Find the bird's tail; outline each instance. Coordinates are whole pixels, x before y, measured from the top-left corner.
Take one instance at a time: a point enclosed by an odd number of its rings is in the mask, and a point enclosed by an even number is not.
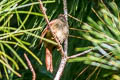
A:
[[[51,72],[52,74],[53,70],[52,57],[52,49],[46,48],[46,60],[45,61],[47,70]]]

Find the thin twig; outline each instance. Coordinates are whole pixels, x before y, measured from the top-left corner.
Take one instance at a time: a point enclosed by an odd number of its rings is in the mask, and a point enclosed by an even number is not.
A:
[[[50,30],[54,38],[58,45],[58,47],[62,56],[64,56],[65,55],[61,44],[60,43],[57,37],[54,33],[50,26],[50,23],[46,14],[45,9],[43,5],[41,0],[37,0],[40,2],[40,8],[42,12],[44,15],[44,17],[48,25],[48,27]],[[66,55],[66,57],[67,57],[67,56]]]
[[[60,80],[61,77],[65,66],[67,61],[67,58],[63,58],[62,56],[61,62],[59,66],[59,68],[56,75],[55,76],[54,80]]]
[[[63,0],[64,10],[64,14],[66,19],[66,23],[69,31],[68,18],[68,16],[67,13],[68,15],[67,8],[67,0]],[[67,57],[67,55],[68,51],[67,53],[68,49],[68,38],[67,38],[64,43],[64,52]],[[68,30],[68,34],[69,32]]]
[[[67,55],[68,51],[67,53],[68,49],[68,38],[67,38],[64,43],[64,56],[62,56],[61,62],[59,66],[59,68],[55,76],[54,80],[60,80],[62,74],[64,70],[64,68],[67,62]],[[69,30],[68,22],[68,18],[67,13],[68,15],[67,10],[67,0],[63,0],[64,10],[64,14],[65,16],[68,29]],[[69,32],[69,31],[68,30],[68,32]]]
[[[79,39],[84,39],[82,37],[71,35],[69,35],[69,37]]]
[[[36,80],[36,74],[34,70],[30,61],[25,53],[24,52],[24,56],[30,69],[32,73],[32,80]]]
[[[93,48],[91,49],[90,49],[80,53],[67,57],[68,59],[75,58],[79,56],[84,55],[92,51],[93,50],[95,49]]]
[[[74,80],[78,80],[76,79],[85,72],[86,72],[86,70],[90,67],[88,66],[84,68],[78,75]]]

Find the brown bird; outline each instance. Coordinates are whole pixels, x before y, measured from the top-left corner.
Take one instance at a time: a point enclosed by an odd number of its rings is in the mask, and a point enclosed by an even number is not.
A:
[[[50,22],[50,26],[53,32],[56,36],[60,43],[61,45],[68,36],[68,28],[66,22],[65,16],[62,14],[61,13],[58,17],[58,19],[53,20]],[[51,72],[52,74],[53,70],[52,57],[52,52],[56,47],[57,49],[57,46],[52,44],[45,41],[44,40],[44,44],[46,52],[46,56],[45,61],[47,70]],[[44,37],[50,40],[51,40],[55,41],[53,36],[48,26],[46,26],[46,27],[41,34],[41,37]],[[41,39],[40,44],[42,41]]]

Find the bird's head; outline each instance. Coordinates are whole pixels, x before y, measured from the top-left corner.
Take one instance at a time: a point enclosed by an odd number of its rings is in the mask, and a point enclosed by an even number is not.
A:
[[[61,14],[58,16],[58,20],[59,19],[64,22],[66,22],[66,19],[64,14]]]

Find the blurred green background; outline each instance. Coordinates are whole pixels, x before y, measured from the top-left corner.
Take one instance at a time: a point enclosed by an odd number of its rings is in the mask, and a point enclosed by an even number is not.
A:
[[[120,65],[120,10],[120,1],[118,0],[67,0],[68,14],[69,31],[68,46],[68,56],[71,56],[87,50],[89,49],[93,49],[95,50],[89,52],[89,53],[79,57],[77,57],[73,59],[69,59],[65,67],[64,71],[62,75],[61,80],[120,80],[120,71],[119,73]],[[24,57],[25,52],[28,56],[35,70],[37,79],[35,80],[53,80],[56,73],[58,69],[61,58],[60,53],[56,50],[53,51],[53,62],[54,70],[53,74],[52,74],[46,70],[45,63],[45,49],[43,44],[42,44],[40,49],[38,49],[38,45],[41,38],[40,35],[42,31],[46,26],[46,23],[43,17],[43,15],[39,7],[39,2],[36,0],[4,0],[0,1],[0,80],[32,80],[32,74],[30,70],[28,68],[26,61]],[[43,3],[47,13],[49,20],[53,20],[53,19],[57,18],[58,15],[64,12],[63,9],[63,0],[42,0]],[[18,77],[21,73],[22,77]]]

